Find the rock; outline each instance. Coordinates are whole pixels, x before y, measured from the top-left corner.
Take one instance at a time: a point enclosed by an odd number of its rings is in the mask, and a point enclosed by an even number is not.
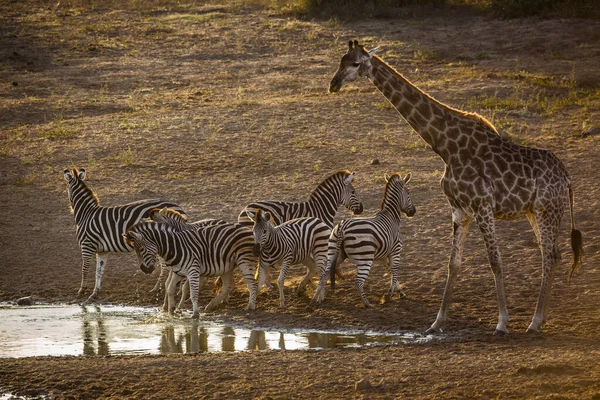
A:
[[[23,297],[16,300],[16,304],[20,306],[30,306],[34,304],[34,303],[31,297]]]
[[[370,382],[367,378],[362,379],[362,380],[355,382],[355,391],[363,391],[367,390],[372,389],[372,386]]]
[[[370,164],[373,165],[380,165],[380,163],[379,159],[378,159],[374,158],[376,159],[371,160]]]

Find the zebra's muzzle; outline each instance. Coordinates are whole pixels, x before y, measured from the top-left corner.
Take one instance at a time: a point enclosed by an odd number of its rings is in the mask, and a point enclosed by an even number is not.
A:
[[[356,207],[352,210],[354,214],[359,215],[364,211],[364,208],[362,203],[359,203],[358,207],[356,209]]]
[[[253,249],[252,251],[255,256],[259,257],[261,252],[261,247],[259,243],[255,243],[257,244],[254,244]]]
[[[413,207],[413,208],[408,209],[405,214],[409,217],[410,217],[414,216],[416,212],[416,208]]]
[[[146,274],[150,274],[154,271],[155,267],[153,266],[147,267],[143,264],[140,264],[140,269]]]

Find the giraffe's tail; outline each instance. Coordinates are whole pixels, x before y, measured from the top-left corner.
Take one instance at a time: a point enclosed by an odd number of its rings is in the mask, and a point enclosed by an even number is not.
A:
[[[568,280],[570,281],[573,274],[577,269],[581,267],[582,263],[582,257],[584,253],[583,246],[583,241],[582,234],[580,230],[575,229],[573,212],[574,204],[574,195],[571,187],[569,184],[569,196],[570,210],[571,232],[571,245],[573,253],[573,260],[572,264],[570,268]]]

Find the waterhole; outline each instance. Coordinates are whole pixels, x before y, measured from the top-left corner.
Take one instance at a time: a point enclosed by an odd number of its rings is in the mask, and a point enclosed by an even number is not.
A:
[[[299,329],[252,328],[245,326],[237,326],[204,319],[194,320],[188,317],[168,317],[154,308],[109,305],[91,306],[67,305],[41,305],[26,307],[0,305],[0,357],[17,357],[79,355],[156,354],[262,350],[271,349],[277,350],[320,349],[400,344],[429,341],[432,337],[410,332],[388,333],[384,334],[366,331],[315,331]]]

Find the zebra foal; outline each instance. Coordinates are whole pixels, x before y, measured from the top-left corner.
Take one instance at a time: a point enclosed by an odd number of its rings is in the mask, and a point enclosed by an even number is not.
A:
[[[183,213],[183,209],[174,203],[157,199],[142,200],[124,205],[111,207],[100,206],[98,197],[86,183],[86,172],[84,168],[64,169],[64,178],[67,182],[67,187],[71,210],[74,215],[76,224],[76,233],[82,256],[82,278],[78,296],[84,295],[87,287],[87,275],[95,254],[97,260],[95,286],[93,292],[85,302],[89,302],[99,299],[102,278],[109,253],[130,251],[132,247],[127,243],[123,235],[130,226],[149,216],[150,211],[157,208],[168,207]]]
[[[272,222],[270,213],[259,209],[254,213],[248,210],[248,216],[254,223],[253,229],[254,241],[253,254],[260,258],[260,268],[257,272],[259,288],[264,280],[269,267],[281,262],[281,268],[278,280],[278,284],[280,303],[280,308],[285,309],[284,284],[287,268],[292,265],[301,263],[309,269],[297,289],[298,294],[304,293],[307,284],[319,269],[319,285],[308,307],[309,311],[314,304],[320,304],[324,297],[325,286],[327,279],[326,272],[328,248],[328,242],[331,231],[327,225],[318,218],[310,217],[293,219],[276,226]]]
[[[198,301],[199,286],[201,278],[211,276],[220,276],[223,284],[222,290],[204,309],[210,312],[227,297],[233,286],[233,270],[236,265],[246,281],[250,295],[247,309],[251,310],[255,308],[256,294],[256,284],[254,274],[258,259],[253,253],[253,235],[251,230],[240,225],[227,223],[179,231],[169,224],[148,221],[138,223],[130,228],[125,235],[128,242],[134,249],[137,255],[141,270],[146,273],[151,273],[156,267],[160,256],[174,273],[167,289],[169,312],[174,310],[174,296],[177,283],[183,278],[188,279],[193,309],[193,318],[199,318]]]
[[[335,272],[337,267],[347,258],[357,265],[356,285],[362,300],[366,308],[371,306],[364,292],[364,286],[374,260],[383,260],[391,269],[392,278],[389,290],[384,300],[390,300],[395,288],[399,286],[400,254],[403,246],[400,228],[400,218],[402,212],[410,217],[414,215],[416,211],[406,186],[412,176],[408,173],[403,179],[397,172],[390,176],[386,175],[385,178],[387,183],[380,211],[372,218],[353,218],[343,221],[334,228],[329,239],[328,258],[328,266],[332,288],[335,289]]]

